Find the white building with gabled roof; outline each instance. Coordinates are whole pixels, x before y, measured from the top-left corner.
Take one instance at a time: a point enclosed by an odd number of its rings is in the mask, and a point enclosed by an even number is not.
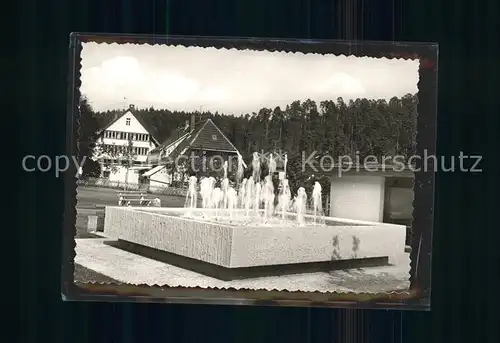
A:
[[[132,184],[139,184],[139,177],[143,171],[150,169],[151,165],[147,163],[148,153],[159,145],[158,137],[154,136],[155,128],[143,118],[136,113],[134,105],[130,105],[128,109],[100,130],[96,144],[95,160],[99,161],[101,165],[101,177],[116,182]],[[128,168],[119,164],[120,152],[125,150],[129,151],[128,158],[132,158],[132,166]]]

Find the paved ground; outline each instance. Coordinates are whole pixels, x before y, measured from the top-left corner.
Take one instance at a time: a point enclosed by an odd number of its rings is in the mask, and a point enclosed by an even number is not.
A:
[[[179,286],[190,287],[196,286],[203,287],[262,289],[270,289],[294,291],[349,292],[368,292],[375,293],[409,289],[409,256],[406,264],[398,267],[394,266],[375,267],[346,271],[336,271],[329,273],[311,273],[281,276],[265,277],[242,280],[228,281],[222,281],[208,276],[150,259],[103,244],[104,239],[77,239],[75,263],[97,273],[125,283],[138,284]],[[77,277],[81,282],[84,277],[86,282],[92,281],[92,274]]]
[[[370,268],[347,271],[337,271],[330,273],[313,273],[274,277],[266,277],[234,281],[223,281],[137,255],[103,244],[103,238],[95,238],[84,233],[81,215],[77,222],[77,242],[75,262],[75,280],[82,282],[122,282],[136,284],[157,284],[175,286],[198,286],[202,287],[267,289],[333,292],[382,292],[407,289],[409,285],[409,256],[407,265],[398,268],[393,266]],[[78,187],[78,200],[77,207],[86,206],[93,204],[113,206],[117,205],[117,189],[90,187]],[[163,207],[183,207],[185,199],[179,196],[151,195],[160,198]]]
[[[111,283],[115,284],[120,282],[116,280],[87,268],[84,267],[78,264],[74,264],[74,282],[87,282],[90,280],[97,283]]]

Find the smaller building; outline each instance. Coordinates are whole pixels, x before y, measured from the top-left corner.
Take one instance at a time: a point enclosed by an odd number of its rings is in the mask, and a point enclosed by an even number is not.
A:
[[[375,222],[387,222],[410,225],[412,220],[413,204],[413,188],[414,172],[410,169],[388,164],[382,165],[376,164],[353,165],[323,165],[321,169],[318,165],[306,165],[306,173],[328,176],[330,181],[329,216]]]
[[[183,129],[176,131],[173,136],[150,152],[147,160],[149,164],[154,166],[143,175],[148,178],[149,188],[162,188],[167,187],[175,181],[181,182],[185,182],[190,175],[195,175],[200,176],[213,174],[213,172],[221,172],[224,161],[228,161],[228,167],[234,171],[237,166],[238,156],[242,156],[233,144],[223,133],[211,119],[209,119],[197,124],[194,115],[193,115],[189,124]],[[247,165],[243,162],[244,169]]]
[[[376,222],[396,222],[409,225],[412,219],[413,205],[413,184],[414,174],[410,169],[398,170],[389,165],[383,166],[353,166],[349,171],[340,171],[335,167],[331,176],[330,201],[330,216]]]

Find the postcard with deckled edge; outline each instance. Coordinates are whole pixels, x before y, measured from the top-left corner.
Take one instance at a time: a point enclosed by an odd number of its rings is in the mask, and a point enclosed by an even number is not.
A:
[[[66,197],[62,291],[64,300],[83,300],[245,304],[414,309],[429,310],[434,176],[435,170],[428,157],[435,154],[437,44],[193,37],[114,36],[99,34],[71,34],[68,116],[68,153],[76,163],[66,173]]]

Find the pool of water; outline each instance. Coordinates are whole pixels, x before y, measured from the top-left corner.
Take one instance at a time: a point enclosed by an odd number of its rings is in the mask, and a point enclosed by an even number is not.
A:
[[[179,217],[196,220],[223,224],[247,226],[264,226],[262,227],[282,226],[293,227],[304,226],[302,227],[323,225],[328,226],[362,226],[363,224],[339,222],[334,220],[329,220],[328,217],[321,216],[315,217],[309,213],[304,216],[304,223],[300,226],[297,220],[297,215],[294,213],[285,213],[284,218],[281,213],[276,213],[265,219],[261,210],[258,215],[254,212],[247,213],[245,210],[235,210],[232,214],[227,210],[205,210],[197,209],[193,210],[187,209],[171,209],[165,208],[157,209],[149,208],[147,209],[137,209],[137,211]]]

